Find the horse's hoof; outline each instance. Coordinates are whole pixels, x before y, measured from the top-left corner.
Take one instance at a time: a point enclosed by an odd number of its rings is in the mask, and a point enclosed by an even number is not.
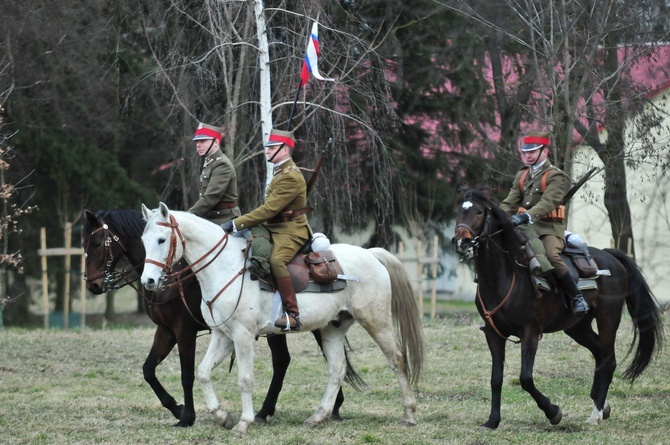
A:
[[[236,425],[232,429],[233,432],[240,436],[244,436],[247,434],[249,425],[246,421],[241,421]]]
[[[168,408],[175,418],[181,421],[181,417],[184,407],[183,403],[182,405],[177,405],[170,408]]]
[[[255,423],[266,424],[268,423],[267,418],[262,416],[257,416],[259,415],[255,416]]]
[[[340,422],[344,420],[343,419],[339,414],[332,413],[330,417],[330,421],[336,422]]]
[[[603,412],[603,420],[607,420],[610,417],[611,413],[611,409],[610,405],[607,401],[604,403]]]
[[[403,426],[412,427],[417,425],[417,423],[415,419],[407,420],[403,419],[401,423],[402,423]]]
[[[549,418],[551,425],[557,425],[561,422],[562,418],[562,413],[559,407],[558,410],[558,411],[555,416],[550,419]]]
[[[180,421],[174,424],[173,427],[178,428],[185,428],[190,427],[194,424],[194,420],[185,421],[181,420]]]

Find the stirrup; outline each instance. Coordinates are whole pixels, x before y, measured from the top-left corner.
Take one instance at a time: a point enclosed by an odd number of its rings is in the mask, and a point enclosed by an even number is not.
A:
[[[577,315],[585,314],[589,311],[589,307],[582,295],[581,299],[577,297],[571,300],[571,308],[573,313]]]
[[[282,316],[274,322],[275,327],[280,328],[281,332],[296,331],[300,331],[301,324],[298,316],[294,316],[289,314],[288,312],[284,312]],[[291,327],[291,319],[294,319],[295,326]],[[286,318],[286,324],[284,325],[281,323],[283,318]]]

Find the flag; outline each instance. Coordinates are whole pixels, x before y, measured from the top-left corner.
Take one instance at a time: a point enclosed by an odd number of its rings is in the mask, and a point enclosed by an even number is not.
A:
[[[316,79],[330,81],[335,81],[331,78],[324,78],[318,70],[317,64],[320,51],[319,52],[318,29],[318,23],[316,20],[312,27],[311,33],[302,67],[301,76],[301,81],[300,86],[305,85],[309,79],[309,73],[311,72]]]

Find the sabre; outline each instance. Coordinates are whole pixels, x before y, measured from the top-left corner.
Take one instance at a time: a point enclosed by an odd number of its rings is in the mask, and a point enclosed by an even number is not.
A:
[[[329,137],[328,141],[325,147],[321,150],[321,154],[317,162],[317,164],[312,175],[311,176],[307,184],[307,195],[309,195],[316,181],[319,172],[323,164],[326,151],[329,150],[333,143],[332,137]]]

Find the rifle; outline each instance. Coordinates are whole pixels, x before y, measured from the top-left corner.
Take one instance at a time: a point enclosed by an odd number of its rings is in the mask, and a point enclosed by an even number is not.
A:
[[[562,199],[560,203],[561,205],[565,205],[585,182],[586,182],[598,168],[594,167],[586,173],[578,182],[574,184],[572,188],[568,190]]]
[[[317,164],[312,175],[311,176],[307,184],[307,195],[309,195],[316,181],[319,172],[323,164],[324,160],[325,152],[332,146],[333,142],[332,137],[330,137],[325,147],[321,150],[321,154],[317,162]]]

